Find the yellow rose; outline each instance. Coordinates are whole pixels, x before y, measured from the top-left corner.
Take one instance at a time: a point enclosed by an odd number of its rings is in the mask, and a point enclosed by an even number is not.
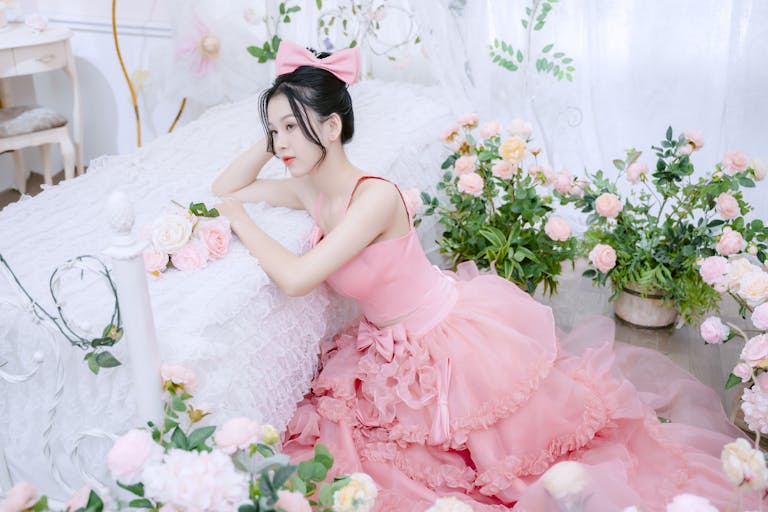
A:
[[[522,161],[526,153],[526,143],[520,136],[513,136],[504,140],[499,149],[501,157],[506,160],[513,162],[518,162]]]

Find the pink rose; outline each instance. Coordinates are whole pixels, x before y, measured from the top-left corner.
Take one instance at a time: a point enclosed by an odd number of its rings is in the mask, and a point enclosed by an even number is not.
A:
[[[167,503],[160,508],[158,512],[178,512],[178,510],[174,505]]]
[[[194,388],[196,383],[196,377],[193,371],[183,366],[163,363],[160,368],[161,377],[164,382],[168,382],[185,387],[185,389],[190,390]]]
[[[564,219],[552,215],[545,225],[544,230],[548,237],[556,241],[566,241],[570,236],[571,232],[568,224]]]
[[[208,249],[210,259],[214,260],[223,258],[227,254],[231,240],[231,229],[229,221],[226,217],[221,216],[214,218],[208,218],[200,221],[197,226],[196,233],[200,240],[204,242]]]
[[[584,197],[585,187],[587,186],[587,182],[583,179],[577,179],[573,185],[571,189],[571,195],[578,197]]]
[[[17,484],[8,491],[4,500],[0,503],[2,512],[20,512],[29,508],[36,504],[40,500],[40,495],[37,489],[30,482],[22,481]]]
[[[403,192],[403,198],[406,204],[408,211],[412,215],[418,211],[423,205],[420,190],[413,188]]]
[[[618,196],[614,194],[606,192],[597,197],[594,204],[596,212],[600,215],[607,218],[615,218],[623,207]]]
[[[232,455],[239,449],[243,449],[260,442],[262,429],[259,423],[248,418],[239,417],[231,419],[226,422],[218,429],[214,435],[214,439],[217,445],[222,452],[228,455]]]
[[[80,509],[86,508],[90,494],[91,490],[88,486],[84,486],[70,496],[65,505],[65,510],[69,512],[74,512]]]
[[[459,175],[458,189],[463,192],[475,196],[479,196],[483,193],[484,182],[483,178],[478,174],[474,172]]]
[[[554,187],[559,193],[564,195],[570,193],[574,184],[574,180],[571,172],[566,169],[562,169],[554,178],[553,183]]]
[[[468,173],[473,172],[475,168],[475,161],[474,157],[468,156],[461,156],[455,161],[454,166],[454,171],[456,175],[460,175]]]
[[[140,481],[144,469],[148,464],[160,460],[162,456],[162,447],[153,441],[150,433],[142,430],[132,429],[115,441],[108,454],[108,466],[114,478],[124,484],[134,484]]]
[[[729,327],[724,324],[719,317],[714,316],[710,316],[701,323],[700,330],[701,337],[708,343],[713,344],[718,344],[726,340],[727,340],[730,331]]]
[[[758,386],[761,391],[764,392],[768,391],[768,373],[760,373],[755,379]]]
[[[748,340],[741,352],[740,359],[752,367],[758,366],[765,362],[766,358],[768,358],[768,335],[765,334],[754,337]]]
[[[460,117],[458,121],[459,125],[466,128],[475,128],[478,124],[478,118],[476,114],[470,113],[471,114],[466,114]]]
[[[749,164],[748,159],[741,150],[733,150],[732,151],[728,151],[723,155],[722,166],[730,174],[737,172],[741,172],[747,169]]]
[[[539,167],[539,171],[541,176],[541,180],[544,185],[552,184],[555,178],[553,170],[549,165],[545,164],[541,164]]]
[[[740,210],[738,202],[730,193],[721,193],[716,199],[716,209],[721,216],[725,219],[732,219],[736,217],[740,214]]]
[[[611,246],[604,244],[596,244],[589,254],[588,257],[591,263],[602,273],[606,273],[616,266],[616,252]]]
[[[693,152],[694,148],[692,144],[688,143],[685,144],[681,146],[680,145],[679,151],[678,149],[679,154],[687,156],[691,154]]]
[[[514,136],[515,135],[522,137],[523,139],[527,139],[531,135],[532,131],[532,127],[530,123],[524,120],[520,119],[515,119],[510,122],[508,128],[509,134]]]
[[[454,125],[447,128],[441,134],[440,138],[443,142],[448,143],[453,142],[459,134],[459,127]]]
[[[311,507],[302,493],[282,489],[277,491],[278,500],[275,504],[275,508],[282,509],[286,512],[312,512]]]
[[[764,330],[768,330],[768,303],[764,303],[759,305],[754,309],[752,313],[751,318],[753,324],[757,329]]]
[[[171,256],[171,261],[174,267],[183,271],[189,271],[196,270],[206,267],[209,254],[209,250],[205,243],[198,239],[192,239],[176,253]]]
[[[703,260],[699,269],[700,274],[705,283],[712,285],[722,281],[722,280],[728,272],[728,262],[725,258],[718,256],[710,256]]]
[[[633,162],[627,169],[626,176],[627,174],[627,180],[631,183],[638,183],[642,179],[649,174],[649,170],[646,164],[638,162]]]
[[[499,135],[501,132],[501,124],[497,121],[491,121],[482,125],[479,132],[481,137],[488,138]]]
[[[510,178],[517,166],[513,166],[509,161],[503,160],[499,160],[492,168],[492,175],[504,179]]]
[[[169,260],[169,256],[167,253],[150,248],[148,248],[143,251],[143,255],[145,270],[150,273],[159,273],[166,269]]]
[[[683,133],[685,138],[693,147],[693,149],[698,150],[704,147],[703,135],[700,131],[692,130],[685,130]]]
[[[740,252],[745,247],[745,242],[741,234],[737,231],[733,230],[728,231],[723,233],[716,246],[717,253],[721,255],[726,256]]]
[[[746,382],[750,380],[752,373],[751,367],[747,364],[742,362],[737,364],[732,371],[733,374],[740,378],[741,378],[742,382]]]

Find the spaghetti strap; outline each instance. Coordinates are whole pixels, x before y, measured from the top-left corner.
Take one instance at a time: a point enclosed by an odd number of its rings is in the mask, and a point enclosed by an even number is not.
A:
[[[405,209],[409,224],[409,225],[413,226],[412,218],[412,214],[409,209],[408,204],[403,195],[398,185],[395,183],[383,177],[370,175],[364,175],[359,178],[356,183],[348,199],[344,211],[345,215],[349,207],[356,191],[361,182],[367,179],[376,179],[384,181],[391,184],[395,187],[397,191],[400,196],[402,203]]]

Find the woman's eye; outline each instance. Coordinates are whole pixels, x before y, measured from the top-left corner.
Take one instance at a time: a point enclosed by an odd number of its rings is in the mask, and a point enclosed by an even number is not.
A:
[[[286,128],[288,131],[292,130],[295,126],[295,124],[289,123],[290,124],[286,124]]]

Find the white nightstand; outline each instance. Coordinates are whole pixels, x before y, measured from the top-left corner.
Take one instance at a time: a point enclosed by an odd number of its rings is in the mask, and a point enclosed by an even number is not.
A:
[[[13,106],[13,101],[4,82],[3,78],[37,73],[59,69],[63,69],[71,80],[73,93],[73,107],[72,118],[77,174],[83,173],[82,144],[83,140],[81,110],[78,82],[69,40],[73,33],[65,27],[50,27],[44,31],[37,33],[22,23],[12,23],[0,31],[0,98],[4,107]]]

